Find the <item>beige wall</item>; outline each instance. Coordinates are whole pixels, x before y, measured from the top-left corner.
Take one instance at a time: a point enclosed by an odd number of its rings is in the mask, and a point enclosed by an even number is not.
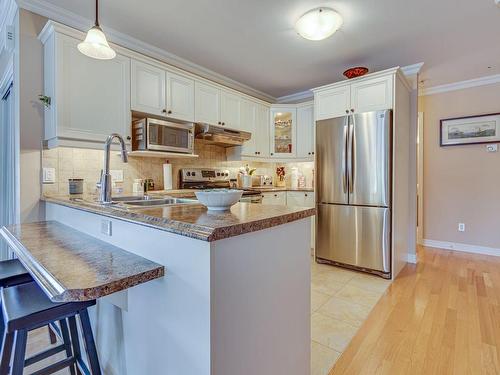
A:
[[[432,95],[423,97],[421,110],[424,114],[424,239],[443,241],[496,248],[500,249],[500,152],[488,153],[484,145],[478,145],[439,147],[439,120],[445,118],[494,113],[500,112],[500,84],[497,84]],[[460,221],[466,224],[466,232],[458,232],[457,227]]]

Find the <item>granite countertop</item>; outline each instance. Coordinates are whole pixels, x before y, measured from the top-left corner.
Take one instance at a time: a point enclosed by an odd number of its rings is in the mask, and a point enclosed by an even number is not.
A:
[[[198,203],[190,204],[140,208],[128,208],[121,205],[104,206],[97,203],[94,196],[46,196],[41,199],[47,202],[61,205],[97,214],[143,225],[185,236],[205,241],[215,241],[288,223],[315,215],[315,208],[290,207],[278,205],[264,205],[252,203],[238,203],[232,206],[229,211],[208,211],[206,207]],[[192,192],[180,191],[175,195],[173,190],[167,195],[179,197],[183,194],[193,194]],[[157,195],[158,191],[151,194]]]
[[[53,302],[69,302],[93,300],[163,276],[166,271],[163,266],[95,238],[55,221],[41,222],[15,225],[1,228],[0,233],[6,240],[26,268]]]

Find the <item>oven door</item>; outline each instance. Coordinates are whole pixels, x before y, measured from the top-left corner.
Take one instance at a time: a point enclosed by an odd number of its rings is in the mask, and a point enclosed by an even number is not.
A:
[[[154,151],[164,151],[184,153],[193,153],[194,133],[194,125],[191,123],[177,123],[153,119],[147,119],[147,149]]]

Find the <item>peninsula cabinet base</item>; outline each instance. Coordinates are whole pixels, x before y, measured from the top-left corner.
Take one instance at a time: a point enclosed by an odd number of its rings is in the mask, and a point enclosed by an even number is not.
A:
[[[99,300],[97,307],[90,311],[102,368],[109,374],[151,374],[174,375],[184,374],[217,375],[273,375],[277,374],[298,375],[310,375],[310,219],[304,219],[266,229],[212,242],[203,241],[137,224],[47,202],[46,207],[47,220],[55,220],[165,266],[165,277],[132,288]],[[101,234],[101,220],[111,220],[112,236]]]

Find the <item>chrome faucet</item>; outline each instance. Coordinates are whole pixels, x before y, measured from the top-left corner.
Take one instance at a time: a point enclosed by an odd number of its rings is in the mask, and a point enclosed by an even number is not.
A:
[[[108,204],[112,203],[112,180],[110,172],[110,156],[111,144],[114,138],[118,139],[121,145],[121,158],[124,163],[128,163],[128,158],[126,146],[122,136],[116,133],[112,133],[107,139],[104,146],[104,167],[101,172],[101,176],[99,185],[100,187],[99,202],[102,204]]]

